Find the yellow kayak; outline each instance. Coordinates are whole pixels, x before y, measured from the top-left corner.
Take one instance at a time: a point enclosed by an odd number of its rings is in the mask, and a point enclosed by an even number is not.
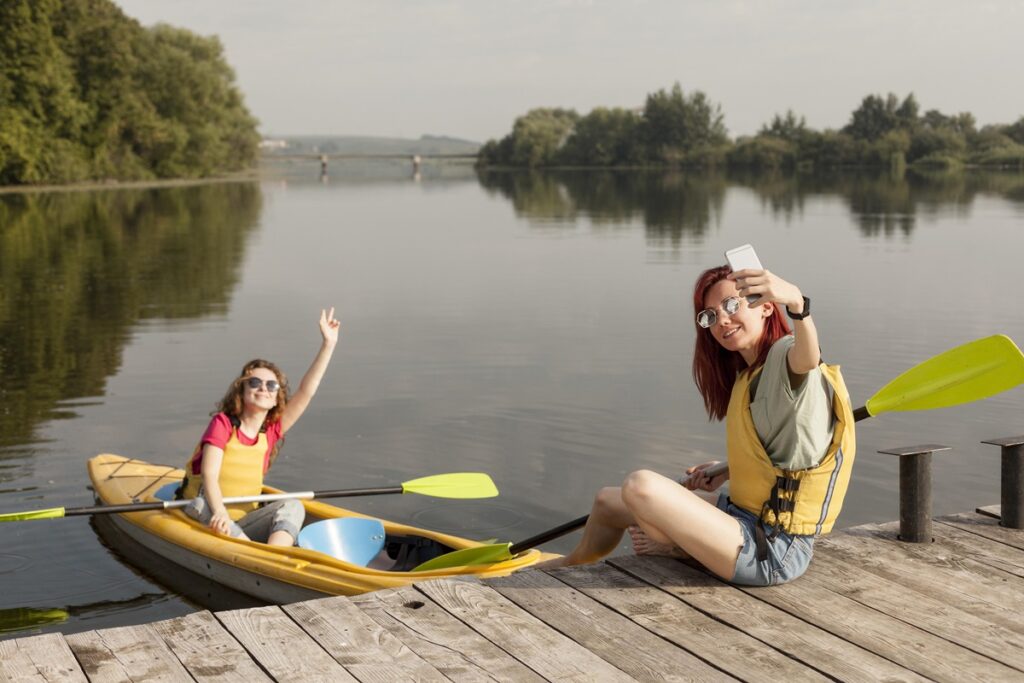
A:
[[[115,528],[146,548],[167,560],[225,586],[268,603],[286,603],[331,595],[351,595],[454,575],[473,575],[481,578],[503,576],[556,555],[532,549],[506,561],[489,565],[467,566],[420,572],[407,571],[410,562],[388,561],[388,557],[403,558],[410,547],[427,547],[432,554],[480,546],[480,542],[383,520],[388,550],[383,562],[362,566],[344,561],[318,551],[296,547],[284,548],[218,535],[177,509],[142,511],[109,515]],[[156,492],[170,483],[182,481],[183,470],[111,454],[101,454],[89,460],[88,469],[97,498],[103,505],[111,505],[157,501]],[[348,517],[369,518],[363,514],[312,500],[303,501],[306,510],[307,524],[326,519]],[[264,487],[264,493],[281,493],[276,488]]]

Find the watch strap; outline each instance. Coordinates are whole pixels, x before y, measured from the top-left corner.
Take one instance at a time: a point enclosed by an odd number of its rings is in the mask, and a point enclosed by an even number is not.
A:
[[[803,295],[803,309],[801,313],[795,313],[791,311],[786,306],[786,312],[790,319],[797,320],[801,320],[810,315],[810,299]]]

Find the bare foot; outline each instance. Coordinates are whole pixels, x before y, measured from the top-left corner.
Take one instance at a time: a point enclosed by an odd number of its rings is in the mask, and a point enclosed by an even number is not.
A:
[[[688,557],[681,549],[673,545],[658,543],[649,538],[645,532],[638,526],[630,526],[628,529],[634,548],[634,552],[638,555],[667,556],[672,557],[683,558]]]

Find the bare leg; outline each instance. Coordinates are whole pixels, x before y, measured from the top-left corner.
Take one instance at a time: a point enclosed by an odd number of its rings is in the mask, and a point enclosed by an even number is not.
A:
[[[608,554],[617,547],[626,528],[636,523],[623,501],[621,487],[607,487],[599,491],[595,498],[590,515],[579,544],[568,555],[535,565],[538,568],[552,568],[593,562]]]
[[[267,543],[269,545],[286,546],[290,546],[294,545],[295,540],[292,535],[287,532],[282,530],[278,530],[270,534]]]
[[[743,542],[743,535],[738,521],[722,511],[700,496],[669,479],[651,471],[643,470],[631,473],[623,483],[622,498],[636,523],[653,542],[676,546],[721,577],[731,579],[735,570],[735,563]]]
[[[634,552],[638,555],[665,556],[679,558],[689,558],[688,554],[674,544],[659,543],[652,540],[640,526],[633,524],[628,530],[634,548]],[[696,490],[692,492],[714,506],[717,501],[718,494],[700,490]]]

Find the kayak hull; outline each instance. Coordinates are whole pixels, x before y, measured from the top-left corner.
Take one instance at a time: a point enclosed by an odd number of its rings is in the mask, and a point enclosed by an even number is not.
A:
[[[275,547],[216,534],[178,510],[156,510],[109,515],[112,528],[163,559],[233,590],[267,603],[282,604],[333,595],[354,595],[380,589],[404,586],[414,582],[458,575],[469,575],[485,578],[506,575],[553,556],[533,549],[507,561],[489,565],[460,567],[428,572],[390,571],[386,569],[358,566],[309,549]],[[168,483],[182,480],[183,470],[103,453],[89,460],[88,469],[98,501],[106,505],[153,501],[155,492]],[[382,520],[389,538],[424,538],[453,550],[475,547],[482,544],[467,539]],[[317,501],[304,501],[308,522],[337,517],[368,517],[359,513]],[[264,493],[279,493],[277,489],[265,487]]]

